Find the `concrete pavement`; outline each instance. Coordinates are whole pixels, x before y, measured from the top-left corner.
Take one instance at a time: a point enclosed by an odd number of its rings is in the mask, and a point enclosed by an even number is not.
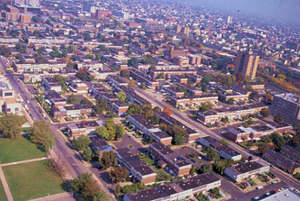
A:
[[[35,199],[29,200],[30,201],[75,201],[75,200],[72,195],[71,193],[70,193],[67,192],[63,193],[47,196]]]
[[[11,193],[7,182],[3,171],[1,166],[0,169],[0,179],[2,183],[2,185],[3,187],[8,201],[14,201],[13,197]]]
[[[20,161],[16,162],[12,162],[8,163],[0,164],[0,167],[3,167],[8,166],[21,164],[26,163],[34,162],[49,159],[46,157],[43,157],[39,158],[27,160]]]

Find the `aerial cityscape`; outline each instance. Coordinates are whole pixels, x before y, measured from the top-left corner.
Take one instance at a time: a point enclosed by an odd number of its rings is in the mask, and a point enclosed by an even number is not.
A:
[[[261,1],[219,0],[1,0],[0,35],[0,201],[228,201],[300,201],[300,3],[294,0],[265,0]]]

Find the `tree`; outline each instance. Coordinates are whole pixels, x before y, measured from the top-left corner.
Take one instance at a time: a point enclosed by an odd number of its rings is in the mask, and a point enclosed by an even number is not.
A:
[[[128,170],[122,167],[117,167],[119,166],[112,168],[110,172],[110,177],[113,182],[122,182],[126,180],[126,179],[129,175],[129,174]]]
[[[127,70],[121,70],[120,72],[120,76],[125,78],[129,79],[130,75],[130,72]]]
[[[110,141],[112,138],[109,132],[105,126],[102,126],[96,129],[96,131],[97,135],[101,136],[103,138],[108,141]]]
[[[110,140],[111,140],[115,139],[116,131],[116,125],[113,120],[114,119],[106,119],[105,122],[105,127],[106,127],[108,131],[110,136]]]
[[[110,167],[115,166],[118,164],[118,161],[113,151],[108,151],[110,152],[104,152],[101,158],[99,158],[99,164],[101,168],[106,169]]]
[[[60,75],[56,75],[55,78],[55,79],[61,86],[63,90],[66,90],[67,88],[67,84],[66,83],[68,79],[67,78]]]
[[[49,125],[46,121],[42,120],[40,121],[38,121],[34,122],[33,127],[30,133],[30,138],[32,142],[40,146],[46,150],[47,152],[55,146],[55,139],[53,134]]]
[[[292,146],[296,147],[300,145],[300,140],[298,135],[293,135],[293,136],[290,143],[291,143]]]
[[[155,113],[157,113],[161,112],[161,108],[157,106],[156,105],[153,109]]]
[[[71,104],[80,103],[80,98],[73,94],[71,94],[67,99],[67,103]]]
[[[187,131],[183,128],[177,125],[171,125],[163,124],[163,123],[159,125],[162,130],[166,132],[171,136],[173,137],[172,142],[173,144],[178,145],[184,144],[186,140]]]
[[[205,173],[213,171],[212,170],[212,165],[210,164],[205,164],[203,165],[202,165],[200,169],[201,173]]]
[[[184,134],[180,133],[175,133],[173,137],[173,144],[177,145],[181,145],[184,144],[186,140],[186,136]]]
[[[15,139],[19,137],[21,133],[22,129],[22,125],[26,122],[26,119],[22,116],[20,116],[12,114],[7,114],[0,118],[0,129],[4,136],[11,139]]]
[[[132,58],[128,60],[127,64],[130,66],[134,66],[135,67],[138,63],[138,62],[137,58]]]
[[[294,128],[294,130],[297,132],[295,133],[299,135],[300,133],[300,124],[297,124]]]
[[[271,104],[273,100],[273,96],[269,93],[268,93],[264,95],[264,102],[267,104]]]
[[[104,99],[100,98],[98,100],[97,98],[96,106],[94,108],[96,114],[101,114],[105,111],[109,110],[109,108],[110,108],[108,104]]]
[[[107,200],[107,197],[105,193],[100,191],[100,189],[96,182],[92,177],[92,175],[87,173],[82,173],[84,174],[81,174],[76,178],[70,181],[69,186],[71,191],[75,193],[78,197],[86,201],[103,201]]]
[[[282,114],[279,113],[274,116],[274,121],[280,124],[282,124],[284,121]]]
[[[170,116],[173,114],[172,108],[171,110],[170,107],[164,107],[163,112]]]
[[[124,127],[121,125],[116,125],[116,132],[115,139],[117,140],[121,138],[122,138],[125,132]]]
[[[117,95],[117,97],[121,102],[125,103],[126,101],[126,97],[127,99],[126,94],[124,91],[120,91]]]
[[[270,148],[268,144],[267,143],[263,143],[263,144],[258,145],[258,150],[257,148],[258,153],[262,155],[268,151],[269,151]]]
[[[270,114],[270,110],[267,108],[263,108],[260,112],[260,114],[264,117],[268,117]]]
[[[92,148],[86,147],[82,153],[83,154],[81,154],[83,158],[87,161],[91,161],[93,157],[93,153],[91,149]]]
[[[72,145],[76,150],[81,151],[85,150],[89,145],[91,142],[90,138],[89,137],[85,135],[82,135],[72,141]]]
[[[215,171],[221,175],[225,174],[224,173],[224,171],[226,168],[231,166],[233,162],[232,160],[222,159],[224,160],[220,160],[215,163],[214,167]]]
[[[200,113],[201,112],[205,112],[212,109],[213,107],[213,105],[209,102],[205,102],[207,103],[202,103],[200,107],[199,108]]]
[[[94,201],[107,201],[108,199],[107,195],[105,194],[107,193],[102,192],[98,192],[94,195],[93,200]]]
[[[92,81],[93,79],[93,78],[88,72],[86,69],[79,69],[77,73],[76,72],[76,76],[80,79],[84,81]]]
[[[207,149],[207,155],[206,156],[208,160],[212,161],[212,160],[216,161],[220,159],[220,157],[216,150],[213,149],[209,147]]]
[[[129,83],[129,87],[133,87],[135,85],[135,81],[134,80],[130,80]]]
[[[278,133],[275,132],[271,134],[271,138],[273,143],[275,146],[275,150],[280,151],[281,147],[285,144],[285,139]]]
[[[9,57],[11,54],[11,49],[8,47],[4,46],[0,46],[0,55],[7,57]]]
[[[121,186],[118,184],[117,184],[114,191],[115,194],[118,198],[121,194]]]

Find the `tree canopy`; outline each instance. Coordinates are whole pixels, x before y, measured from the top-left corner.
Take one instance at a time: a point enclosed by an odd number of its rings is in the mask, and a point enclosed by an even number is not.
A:
[[[0,129],[4,136],[8,138],[15,139],[19,137],[21,133],[22,129],[21,128],[22,126],[26,121],[25,117],[12,114],[7,114],[0,118]]]
[[[81,174],[76,178],[70,181],[69,186],[72,192],[74,192],[77,196],[86,201],[105,201],[108,199],[107,196],[104,192],[100,191],[100,189],[96,182],[92,177],[91,174],[83,173],[85,174]]]
[[[34,122],[33,127],[30,133],[30,138],[32,142],[40,146],[46,150],[47,152],[55,146],[55,138],[48,123],[42,120],[40,121],[38,121]]]
[[[91,142],[90,138],[89,137],[85,135],[82,135],[72,141],[72,144],[75,149],[79,151],[84,151],[87,147],[88,149],[88,147]]]

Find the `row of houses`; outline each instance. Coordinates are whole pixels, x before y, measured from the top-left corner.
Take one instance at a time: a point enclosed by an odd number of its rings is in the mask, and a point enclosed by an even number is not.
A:
[[[151,187],[141,191],[126,194],[124,197],[124,201],[169,201],[184,200],[196,194],[216,188],[221,187],[221,181],[218,177],[213,174],[209,173],[205,173],[195,176],[181,180],[177,182],[170,183],[166,183]]]
[[[116,155],[120,163],[128,169],[136,181],[139,182],[146,184],[151,184],[155,183],[157,175],[145,162],[140,159],[138,155],[133,153],[130,149],[126,148],[121,148],[116,151]]]
[[[178,177],[186,176],[190,174],[190,171],[192,167],[192,165],[185,157],[185,156],[173,150],[169,147],[163,144],[156,142],[155,142],[150,145],[149,150],[149,154],[156,162],[161,168],[165,168],[170,174],[175,176]]]
[[[300,147],[292,147],[289,145],[285,145],[281,148],[280,152],[276,152],[272,150],[270,150],[263,154],[263,158],[272,164],[291,174],[295,174],[299,172],[300,172]]]
[[[155,141],[161,143],[165,145],[170,145],[172,141],[172,137],[167,134],[167,133],[163,131],[159,128],[158,127],[153,125],[149,122],[141,115],[129,115],[127,119],[127,122],[130,122],[136,131],[139,131],[144,134],[151,138]]]
[[[198,143],[207,147],[210,147],[217,151],[222,158],[223,156],[223,158],[235,161],[238,161],[242,159],[242,155],[236,151],[226,145],[223,144],[217,140],[209,136],[205,137],[204,137],[197,140]]]
[[[270,171],[270,166],[254,161],[249,161],[251,162],[242,163],[225,169],[224,173],[235,182],[239,182],[237,183],[244,181],[249,178],[255,175],[260,174],[266,173]]]
[[[211,110],[204,112],[198,112],[198,116],[197,120],[206,125],[210,124],[214,124],[219,122],[225,118],[226,118],[230,121],[240,120],[241,118],[245,116],[254,114],[259,113],[262,109],[267,108],[268,108],[265,104],[261,103],[256,103],[254,104],[236,107],[231,107],[216,109]]]
[[[291,131],[293,129],[292,126],[288,125],[281,125],[274,123],[269,122],[271,123],[261,124],[246,127],[242,126],[236,127],[229,127],[226,132],[223,133],[223,137],[224,136],[229,139],[236,143],[240,143],[245,142],[252,140],[259,141],[263,135],[264,136],[269,135],[275,132],[283,133],[287,133]]]
[[[146,87],[154,89],[158,87],[159,86],[159,82],[154,79],[150,76],[146,75],[146,74],[134,69],[130,69],[130,77],[132,78],[139,83],[143,83],[147,86]]]

